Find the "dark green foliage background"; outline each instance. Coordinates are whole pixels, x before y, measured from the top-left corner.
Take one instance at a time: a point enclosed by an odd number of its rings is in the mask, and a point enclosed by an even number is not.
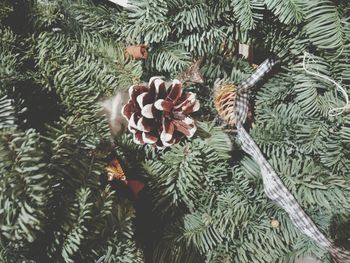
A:
[[[285,212],[266,199],[258,166],[243,153],[235,142],[234,131],[227,132],[218,118],[212,103],[213,83],[218,78],[237,84],[254,71],[248,62],[237,54],[237,43],[246,43],[254,47],[254,62],[259,63],[267,57],[278,57],[282,64],[253,92],[255,126],[249,131],[283,181],[321,230],[338,244],[349,249],[350,195],[350,116],[347,112],[335,117],[328,116],[328,109],[344,104],[344,100],[332,84],[305,73],[302,68],[303,51],[311,52],[317,57],[312,69],[339,81],[346,90],[350,89],[350,3],[345,0],[222,0],[130,0],[132,8],[127,10],[108,1],[70,0],[0,0],[0,261],[5,262],[150,262],[154,263],[237,262],[293,262],[297,256],[313,255],[325,262],[332,262],[330,255],[304,236],[293,226]],[[194,137],[163,151],[157,151],[148,146],[136,146],[128,134],[111,139],[108,124],[100,109],[100,100],[141,81],[147,81],[151,76],[162,75],[169,79],[174,77],[198,57],[204,57],[201,70],[206,83],[199,85],[187,85],[186,89],[196,92],[201,103],[201,110],[195,116],[198,121],[198,131]],[[104,167],[109,160],[117,155],[129,178],[144,181],[145,188],[136,199],[124,183],[107,184]],[[149,44],[149,58],[145,61],[124,60],[125,46],[139,43]],[[269,223],[273,217],[279,221],[280,227],[274,230]]]

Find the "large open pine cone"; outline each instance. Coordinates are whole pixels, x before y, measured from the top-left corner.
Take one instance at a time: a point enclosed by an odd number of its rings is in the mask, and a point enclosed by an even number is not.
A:
[[[192,137],[196,130],[196,126],[194,121],[188,114],[199,110],[199,103],[194,93],[190,92],[182,92],[182,86],[181,82],[177,80],[173,80],[172,84],[168,87],[164,81],[158,77],[152,77],[147,86],[143,85],[135,85],[130,87],[129,92],[129,101],[122,109],[122,113],[129,123],[128,128],[133,133],[135,143],[142,144],[146,143],[155,145],[159,148],[163,148],[179,142],[185,136],[189,138]]]

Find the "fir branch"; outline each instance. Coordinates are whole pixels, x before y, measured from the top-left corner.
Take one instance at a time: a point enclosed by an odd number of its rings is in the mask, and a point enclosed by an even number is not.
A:
[[[290,0],[286,1],[282,0],[265,0],[265,3],[268,9],[272,10],[276,16],[278,16],[280,21],[283,23],[288,24],[295,23],[293,24],[298,24],[302,22],[304,18],[305,12],[305,6],[303,1],[297,0]]]
[[[86,222],[91,219],[91,208],[93,204],[87,200],[90,198],[91,192],[88,188],[80,188],[76,193],[76,199],[73,205],[70,209],[69,216],[72,221],[72,225],[70,226],[66,236],[64,239],[62,250],[62,255],[63,259],[67,262],[74,262],[74,254],[78,252],[82,241],[85,235],[88,230],[85,226]]]
[[[250,30],[255,28],[257,21],[262,19],[262,14],[259,14],[259,9],[260,11],[264,9],[263,3],[261,1],[257,0],[234,0],[232,3],[233,10],[242,29],[243,30]]]
[[[312,43],[321,49],[339,49],[343,47],[345,43],[347,34],[344,32],[348,32],[349,24],[346,18],[342,18],[342,14],[332,2],[328,0],[323,0],[321,1],[312,1],[307,5],[309,5],[309,9],[306,15],[306,19],[307,23],[305,26],[306,31],[309,36]]]
[[[226,168],[225,164],[217,165],[222,161],[214,149],[205,146],[203,141],[198,139],[185,145],[177,145],[167,152],[158,160],[146,160],[144,167],[147,173],[151,176],[152,183],[151,187],[156,194],[154,198],[156,206],[160,209],[168,210],[172,207],[176,208],[180,208],[184,206],[192,211],[195,207],[195,203],[200,193],[209,187],[213,190],[217,181],[226,174]]]
[[[28,130],[24,133],[2,134],[1,139],[1,159],[3,160],[1,166],[1,187],[0,204],[2,208],[0,217],[1,221],[2,235],[10,240],[17,241],[20,247],[24,246],[25,242],[33,242],[40,231],[43,231],[43,226],[45,222],[45,214],[47,203],[51,196],[51,189],[48,187],[50,178],[44,156],[43,146],[37,134],[32,130]]]
[[[167,72],[178,72],[183,71],[189,66],[190,62],[190,54],[183,49],[179,44],[169,42],[164,44],[158,48],[153,48],[154,51],[151,54],[150,61],[151,59],[151,66],[155,69],[160,72],[166,71]]]
[[[123,38],[128,39],[129,41],[141,43],[157,43],[166,40],[171,31],[168,20],[166,15],[168,11],[166,2],[161,0],[154,1],[148,0],[142,2],[133,0],[129,2],[133,7],[130,11],[128,15],[129,19],[123,34]]]
[[[5,96],[0,98],[0,130],[7,129],[16,128],[15,121],[16,121],[16,117],[14,115],[15,111],[13,106],[13,102]]]

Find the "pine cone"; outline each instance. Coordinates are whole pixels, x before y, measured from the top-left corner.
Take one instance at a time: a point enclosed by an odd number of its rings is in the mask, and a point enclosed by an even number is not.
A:
[[[225,123],[233,127],[234,127],[236,123],[235,120],[235,113],[234,115],[235,109],[234,109],[236,94],[236,86],[231,84],[229,84],[225,85],[219,86],[215,88],[214,101],[215,107],[221,118]]]
[[[164,81],[158,77],[152,77],[149,82],[148,86],[140,85],[135,85],[129,88],[129,101],[122,109],[122,113],[129,123],[127,128],[133,133],[135,143],[142,144],[146,143],[155,145],[159,148],[163,148],[179,142],[185,136],[188,138],[192,137],[196,130],[195,122],[188,114],[199,110],[199,103],[194,93],[190,92],[182,93],[182,86],[181,82],[177,80],[173,80],[172,84],[168,88]]]
[[[227,124],[232,127],[235,127],[236,123],[235,114],[235,105],[236,93],[237,87],[232,84],[227,84],[221,85],[217,84],[214,88],[214,104],[217,111],[221,119]],[[247,123],[249,127],[253,127],[254,123],[254,118],[252,109],[249,105],[249,109],[247,119]]]

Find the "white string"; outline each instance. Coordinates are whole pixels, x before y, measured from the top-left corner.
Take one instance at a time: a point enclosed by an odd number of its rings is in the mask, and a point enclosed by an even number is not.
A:
[[[338,91],[340,91],[343,95],[345,99],[346,104],[342,107],[338,107],[330,109],[328,113],[330,117],[331,116],[337,116],[341,114],[345,111],[349,109],[350,109],[350,105],[348,95],[345,89],[338,83],[329,77],[319,73],[320,72],[313,72],[307,69],[306,64],[308,64],[311,59],[314,63],[314,60],[310,54],[306,52],[304,52],[303,63],[303,68],[305,71],[307,73],[323,79],[328,81],[332,83],[336,86]]]

